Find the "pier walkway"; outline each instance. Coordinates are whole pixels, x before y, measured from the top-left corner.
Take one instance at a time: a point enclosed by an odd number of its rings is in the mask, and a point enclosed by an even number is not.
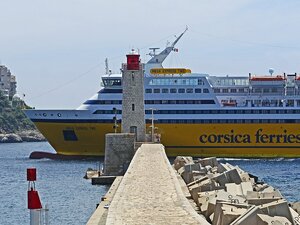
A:
[[[153,224],[157,225],[176,224],[208,224],[206,220],[196,213],[184,195],[174,170],[171,166],[165,153],[163,145],[159,144],[143,144],[137,151],[124,177],[117,190],[109,207],[106,223],[110,225],[127,224]]]

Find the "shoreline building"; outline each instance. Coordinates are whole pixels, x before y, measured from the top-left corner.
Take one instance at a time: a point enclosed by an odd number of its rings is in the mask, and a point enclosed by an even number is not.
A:
[[[11,72],[6,66],[2,65],[0,65],[0,92],[1,90],[4,94],[6,96],[11,100],[16,93],[16,87],[17,85],[16,78],[15,76],[11,74]]]

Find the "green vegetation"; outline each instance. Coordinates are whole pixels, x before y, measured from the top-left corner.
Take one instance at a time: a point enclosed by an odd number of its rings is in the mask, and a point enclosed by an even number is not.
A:
[[[26,116],[23,112],[21,107],[25,105],[26,108],[30,108],[24,104],[25,103],[20,100],[18,104],[12,104],[14,105],[13,107],[11,103],[6,96],[5,97],[1,91],[0,92],[0,133],[14,133],[19,131],[30,130],[34,130],[36,129],[34,125]]]

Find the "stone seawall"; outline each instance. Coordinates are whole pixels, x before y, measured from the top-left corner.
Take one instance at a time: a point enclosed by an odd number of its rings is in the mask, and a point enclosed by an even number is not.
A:
[[[39,132],[35,130],[30,130],[26,131],[22,131],[15,133],[0,133],[0,143],[12,143],[29,142],[39,142],[46,141],[45,137]]]

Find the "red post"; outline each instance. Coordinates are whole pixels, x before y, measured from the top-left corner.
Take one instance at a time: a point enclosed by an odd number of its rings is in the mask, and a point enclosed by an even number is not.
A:
[[[28,190],[28,209],[41,209],[42,207],[40,199],[38,193],[35,189],[35,183],[34,183],[36,180],[36,168],[27,168],[27,181],[29,181]]]
[[[27,181],[36,181],[36,168],[27,168]]]
[[[28,193],[28,209],[41,209],[42,207],[40,199],[37,191],[33,190],[29,190]]]

